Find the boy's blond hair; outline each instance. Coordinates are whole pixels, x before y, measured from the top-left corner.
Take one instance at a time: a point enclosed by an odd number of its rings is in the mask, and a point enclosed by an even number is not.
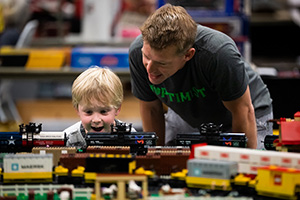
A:
[[[190,48],[191,48],[195,41],[197,26],[196,22],[192,18],[186,11],[183,7],[179,6],[174,6],[170,4],[166,4],[154,12],[144,23],[140,29],[144,40],[149,43],[150,47],[156,50],[161,50],[173,45],[177,47],[177,54],[183,53]]]
[[[121,82],[118,76],[109,69],[107,68],[102,68],[95,66],[88,69],[83,72],[77,77],[73,83],[72,88],[72,100],[73,106],[77,109],[80,102],[86,105],[93,105],[93,102],[96,101],[101,103],[106,106],[112,107],[116,109],[120,108],[123,101],[123,87]]]

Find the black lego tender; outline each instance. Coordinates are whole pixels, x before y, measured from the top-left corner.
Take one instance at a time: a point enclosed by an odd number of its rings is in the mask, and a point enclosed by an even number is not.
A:
[[[223,133],[222,130],[222,124],[220,125],[216,125],[212,123],[206,123],[200,125],[199,132],[184,134],[177,134],[176,143],[176,145],[181,146],[190,146],[194,144],[206,143],[210,145],[224,146],[237,147],[246,147],[247,141],[247,137],[246,139],[245,133]]]
[[[115,126],[111,125],[111,132],[109,133],[87,133],[86,138],[87,147],[88,146],[130,146],[130,153],[138,155],[145,155],[149,146],[155,146],[156,144],[157,138],[156,133],[152,132],[131,132],[131,130],[132,124],[130,124],[118,122]]]

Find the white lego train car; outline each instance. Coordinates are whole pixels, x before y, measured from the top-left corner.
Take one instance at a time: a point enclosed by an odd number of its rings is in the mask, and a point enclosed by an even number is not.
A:
[[[201,159],[218,160],[233,161],[237,162],[239,166],[239,173],[250,174],[257,174],[257,169],[258,167],[274,165],[274,166],[300,169],[300,153],[282,152],[270,151],[249,149],[245,148],[239,148],[225,147],[209,145],[200,145],[194,147],[194,157]]]
[[[6,154],[3,159],[3,166],[4,170],[3,175],[3,183],[14,182],[52,182],[53,154]]]
[[[46,145],[53,146],[65,146],[66,138],[66,136],[64,132],[45,132],[41,131],[41,132],[35,134],[29,135],[31,134],[22,134],[22,142],[23,146],[25,146],[30,145],[30,141],[31,142],[33,143],[31,145],[36,146],[48,146]]]

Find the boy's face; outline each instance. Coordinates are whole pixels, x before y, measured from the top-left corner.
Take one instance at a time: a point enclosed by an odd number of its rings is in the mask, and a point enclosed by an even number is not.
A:
[[[176,54],[177,47],[175,46],[171,46],[159,51],[152,49],[150,45],[146,42],[144,41],[142,49],[143,61],[143,63],[147,71],[150,82],[154,84],[159,84],[166,80],[168,78],[175,74],[177,71],[181,69],[190,58],[185,55],[180,55]]]
[[[77,113],[79,116],[81,120],[82,124],[86,131],[87,132],[111,132],[111,124],[114,124],[115,117],[119,114],[121,108],[117,109],[110,107],[105,106],[101,103],[97,102],[95,104],[91,105],[79,104],[78,106]]]

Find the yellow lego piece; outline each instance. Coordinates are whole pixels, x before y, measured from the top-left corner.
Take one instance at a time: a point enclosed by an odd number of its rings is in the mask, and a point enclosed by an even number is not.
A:
[[[290,199],[296,199],[296,193],[297,187],[299,191],[300,179],[300,170],[273,166],[269,166],[265,167],[262,167],[258,169],[258,173],[256,178],[257,182],[255,189],[259,195],[268,196],[279,198]]]
[[[207,189],[218,190],[229,191],[232,189],[231,184],[231,180],[229,179],[219,179],[211,178],[197,177],[193,177],[187,176],[186,178],[186,182],[188,186],[189,187],[193,187]]]
[[[57,175],[63,176],[67,176],[68,174],[69,169],[68,171],[68,169],[60,165],[56,167],[55,168],[55,172],[53,172]]]
[[[52,182],[52,172],[18,172],[16,173],[4,173],[3,176],[4,183],[11,182],[11,181],[14,182]]]

